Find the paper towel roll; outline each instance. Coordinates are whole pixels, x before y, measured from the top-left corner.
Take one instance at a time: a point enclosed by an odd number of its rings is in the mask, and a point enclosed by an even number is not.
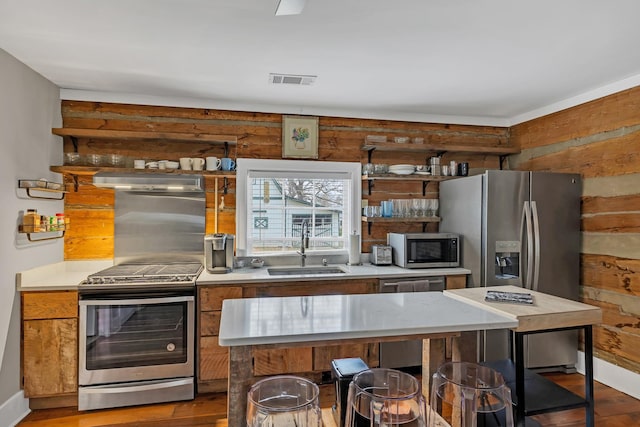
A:
[[[354,233],[349,236],[349,265],[356,265],[360,264],[360,235]]]

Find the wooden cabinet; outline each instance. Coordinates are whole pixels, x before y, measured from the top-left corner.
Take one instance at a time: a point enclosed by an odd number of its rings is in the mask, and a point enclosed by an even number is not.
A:
[[[225,299],[242,298],[242,287],[236,286],[204,286],[198,288],[199,319],[198,324],[198,349],[197,378],[200,388],[204,391],[226,391],[226,382],[228,370],[228,348],[219,345],[218,340],[222,304]]]
[[[78,352],[78,297],[76,291],[62,291],[58,292],[26,292],[22,294],[22,348],[21,361],[24,393],[27,398],[50,397],[77,392]]]
[[[228,348],[219,345],[218,341],[222,304],[225,299],[238,298],[277,297],[323,295],[359,294],[378,293],[379,281],[376,277],[367,279],[333,280],[321,280],[298,282],[268,282],[259,284],[251,283],[234,285],[200,286],[198,290],[199,317],[198,328],[198,390],[202,392],[225,391],[227,386],[228,366]],[[363,359],[371,368],[379,365],[379,343],[358,343],[316,347],[297,347],[282,349],[268,349],[254,350],[252,354],[254,371],[253,375],[257,377],[284,374],[317,374],[331,370],[331,360],[343,358],[356,357]],[[464,288],[466,283],[466,275],[446,276],[446,289]]]

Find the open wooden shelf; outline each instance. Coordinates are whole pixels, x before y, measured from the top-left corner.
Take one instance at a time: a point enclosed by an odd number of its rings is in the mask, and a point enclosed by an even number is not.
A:
[[[200,171],[176,169],[142,169],[126,168],[104,167],[82,166],[51,166],[50,169],[53,172],[70,175],[81,176],[92,176],[99,172],[135,173],[146,174],[196,174],[205,176],[209,176],[221,178],[236,178],[236,171],[212,171],[200,170]]]
[[[378,180],[401,181],[405,181],[409,180],[416,181],[441,181],[458,178],[461,176],[442,176],[411,174],[407,175],[385,174],[372,174],[370,175],[362,175],[362,181]]]
[[[422,153],[429,152],[445,152],[468,153],[482,154],[503,155],[516,154],[520,152],[520,148],[507,146],[487,146],[465,145],[438,143],[432,143],[416,144],[410,143],[380,142],[378,143],[366,142],[362,147],[362,151],[385,151]]]
[[[229,135],[218,135],[194,133],[182,133],[154,131],[130,131],[114,130],[92,129],[64,128],[53,128],[52,133],[63,137],[84,138],[112,139],[127,140],[160,140],[190,142],[219,143],[224,143],[232,145],[237,145],[237,137]]]

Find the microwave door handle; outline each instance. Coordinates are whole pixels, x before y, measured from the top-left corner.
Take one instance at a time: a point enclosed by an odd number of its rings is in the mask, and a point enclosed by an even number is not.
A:
[[[540,259],[540,233],[539,218],[537,208],[537,204],[534,200],[531,203],[531,215],[533,224],[534,238],[534,274],[532,284],[532,290],[537,291],[539,285]]]
[[[522,279],[522,286],[527,289],[531,289],[532,284],[533,266],[532,260],[533,252],[533,234],[531,222],[531,214],[528,200],[523,203],[523,209],[521,219],[521,230],[520,235],[521,239],[525,236],[527,242],[526,261],[526,273]],[[520,247],[520,252],[522,257],[525,258],[523,250],[523,245],[521,240]],[[524,268],[523,263],[520,263],[521,275]]]

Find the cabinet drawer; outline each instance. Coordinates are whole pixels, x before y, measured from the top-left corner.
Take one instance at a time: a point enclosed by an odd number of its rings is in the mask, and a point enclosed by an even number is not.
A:
[[[219,336],[219,331],[221,315],[221,311],[209,311],[205,312],[200,312],[200,336]]]
[[[298,347],[294,348],[265,350],[253,350],[252,356],[254,360],[254,375],[257,376],[308,372],[312,371],[312,359],[313,349],[310,347]]]
[[[224,299],[237,299],[242,298],[242,287],[224,286],[219,286],[217,287],[204,287],[200,288],[199,296],[200,302],[200,310],[205,311],[222,310],[222,303]]]
[[[203,381],[219,379],[223,379],[228,377],[228,368],[229,354],[228,347],[223,347],[219,345],[217,337],[201,337],[200,340],[199,365],[199,381]]]
[[[24,320],[46,319],[78,318],[78,294],[74,291],[61,291],[59,292],[26,292],[22,294],[22,307]]]

